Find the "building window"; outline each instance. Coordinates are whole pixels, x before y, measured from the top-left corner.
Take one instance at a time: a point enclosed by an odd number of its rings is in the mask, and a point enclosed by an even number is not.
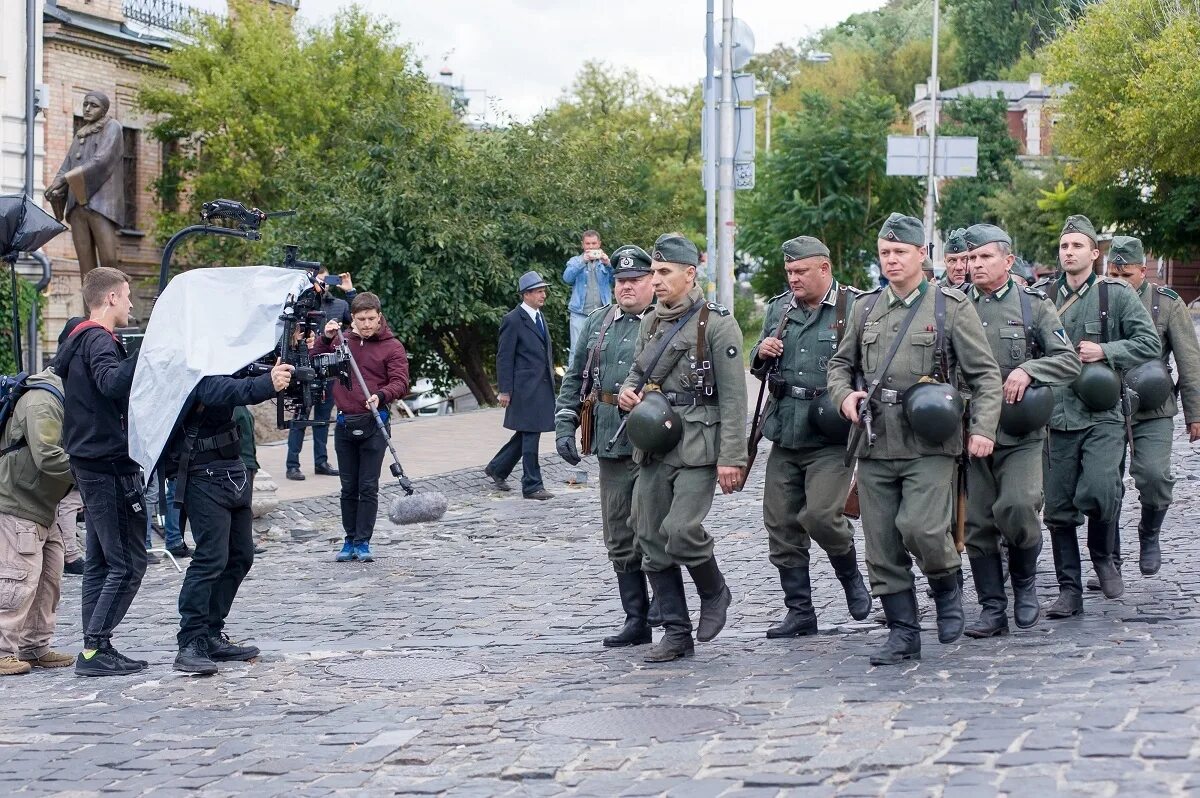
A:
[[[125,215],[123,226],[127,229],[137,229],[138,170],[138,153],[139,131],[135,129],[122,127],[123,141],[123,152]]]
[[[139,130],[123,127],[122,131],[125,205],[124,210],[124,218],[120,226],[125,229],[137,229],[138,144],[139,138]],[[84,124],[83,118],[76,114],[73,118],[72,137]]]
[[[179,193],[182,181],[177,166],[174,162],[178,157],[180,149],[179,139],[170,139],[162,142],[161,147],[161,176],[158,183],[158,191],[160,199],[161,210],[165,213],[173,213],[179,210]]]

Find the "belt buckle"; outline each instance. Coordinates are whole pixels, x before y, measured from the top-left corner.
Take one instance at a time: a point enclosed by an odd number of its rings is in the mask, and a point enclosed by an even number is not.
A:
[[[895,404],[898,399],[898,393],[896,390],[888,389],[882,389],[880,392],[881,401],[888,404]]]

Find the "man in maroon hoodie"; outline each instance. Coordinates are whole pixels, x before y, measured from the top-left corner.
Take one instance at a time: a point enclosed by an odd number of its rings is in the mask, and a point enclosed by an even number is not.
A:
[[[390,439],[387,406],[407,395],[409,387],[408,359],[405,349],[392,333],[383,317],[380,299],[372,292],[356,294],[351,304],[352,328],[345,333],[345,339],[371,393],[366,397],[355,380],[348,389],[335,380],[333,390],[337,413],[334,439],[341,481],[341,510],[345,539],[343,547],[335,559],[339,562],[358,560],[364,562],[373,561],[369,545],[377,516],[379,479],[388,441],[377,427],[370,408],[378,409],[385,422],[386,434]],[[341,333],[338,320],[330,320],[311,350],[312,354],[329,353],[338,345]]]

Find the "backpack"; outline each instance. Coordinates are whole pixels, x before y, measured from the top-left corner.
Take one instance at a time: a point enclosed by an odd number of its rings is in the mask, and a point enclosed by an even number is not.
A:
[[[48,384],[40,384],[28,385],[28,372],[22,372],[15,376],[0,375],[0,437],[2,437],[13,414],[18,401],[27,391],[37,389],[46,390],[58,398],[60,402],[64,401],[64,396],[58,388]],[[28,445],[27,440],[23,437],[8,446],[0,449],[0,456],[7,455]]]

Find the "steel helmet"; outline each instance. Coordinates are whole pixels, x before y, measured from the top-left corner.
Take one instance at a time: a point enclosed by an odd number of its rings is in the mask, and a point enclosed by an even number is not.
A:
[[[1110,410],[1120,402],[1121,381],[1116,372],[1102,362],[1092,362],[1084,364],[1080,373],[1072,385],[1072,389],[1084,404],[1093,411],[1100,412]]]
[[[916,434],[927,443],[940,444],[952,438],[960,426],[964,409],[964,402],[957,389],[946,383],[925,382],[916,384],[905,392],[903,403],[903,411],[906,419]]]
[[[1014,403],[1002,402],[999,424],[1001,430],[1015,437],[1022,437],[1044,427],[1049,423],[1055,404],[1052,388],[1040,385],[1027,387],[1021,400]]]
[[[827,391],[808,403],[807,417],[810,424],[827,441],[841,445],[845,445],[848,440],[851,428],[850,422],[845,419],[834,406],[830,395]]]
[[[683,430],[682,421],[675,409],[661,392],[648,390],[627,417],[626,433],[631,443],[640,450],[654,454],[664,454],[674,449],[682,438]]]
[[[1138,365],[1126,372],[1124,379],[1125,385],[1139,395],[1141,407],[1148,409],[1157,408],[1164,404],[1173,392],[1175,387],[1167,364],[1159,357]]]

